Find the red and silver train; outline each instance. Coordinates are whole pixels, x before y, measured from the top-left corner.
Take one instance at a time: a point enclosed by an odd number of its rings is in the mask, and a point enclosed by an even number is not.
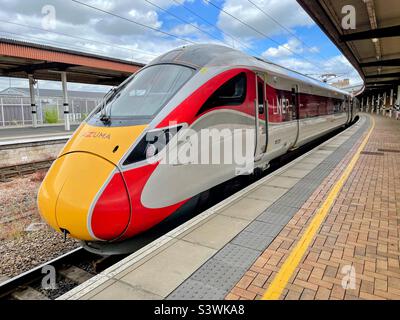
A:
[[[255,135],[253,146],[254,167],[264,169],[272,159],[353,121],[357,115],[357,107],[348,93],[280,66],[254,58],[234,49],[216,45],[194,45],[173,50],[157,58],[129,78],[117,88],[110,91],[101,103],[78,128],[54,162],[41,185],[38,196],[38,206],[43,218],[56,230],[85,241],[121,242],[155,226],[165,219],[175,214],[186,204],[207,190],[236,176],[235,166],[231,164],[162,163],[163,152],[152,143],[150,136],[166,136],[163,146],[167,146],[172,136],[178,136],[184,127],[200,134],[202,129],[227,128],[254,129]],[[206,151],[200,148],[199,153]]]

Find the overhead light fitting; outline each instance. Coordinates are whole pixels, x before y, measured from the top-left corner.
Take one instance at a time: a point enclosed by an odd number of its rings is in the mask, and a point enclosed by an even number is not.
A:
[[[377,38],[373,38],[372,41],[374,43],[376,43],[380,40]]]

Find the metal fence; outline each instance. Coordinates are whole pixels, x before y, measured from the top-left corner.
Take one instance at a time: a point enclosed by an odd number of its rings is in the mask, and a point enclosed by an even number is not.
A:
[[[0,126],[25,126],[32,125],[31,101],[29,97],[5,96],[0,96]],[[62,123],[64,120],[64,112],[63,99],[60,97],[41,97],[36,99],[38,124],[51,124]],[[78,124],[100,103],[101,99],[87,98],[77,98],[73,97],[69,99],[69,112],[70,120],[72,124]]]

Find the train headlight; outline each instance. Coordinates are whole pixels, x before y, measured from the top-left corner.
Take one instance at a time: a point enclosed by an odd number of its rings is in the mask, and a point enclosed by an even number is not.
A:
[[[127,165],[149,159],[160,153],[171,140],[178,132],[183,126],[181,124],[176,126],[151,130],[146,133],[125,160],[123,165]]]

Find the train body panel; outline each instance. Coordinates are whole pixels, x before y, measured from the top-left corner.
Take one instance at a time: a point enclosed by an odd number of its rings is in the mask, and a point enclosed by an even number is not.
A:
[[[48,173],[39,191],[38,201],[41,214],[53,228],[69,233],[76,238],[84,240],[118,241],[129,238],[154,226],[178,210],[186,203],[201,193],[246,171],[251,158],[251,166],[265,168],[271,160],[287,152],[352,121],[357,114],[356,106],[351,106],[349,95],[326,84],[273,64],[253,58],[233,49],[214,45],[197,45],[174,50],[156,59],[106,96],[103,102],[82,124],[64,148]],[[237,140],[242,151],[248,147],[251,152],[251,157],[242,157],[242,164],[228,159],[232,154],[226,153],[226,145],[233,145]],[[205,139],[203,135],[207,130],[209,143],[199,143],[196,154],[187,155],[187,147]],[[214,156],[222,162],[214,161]]]

